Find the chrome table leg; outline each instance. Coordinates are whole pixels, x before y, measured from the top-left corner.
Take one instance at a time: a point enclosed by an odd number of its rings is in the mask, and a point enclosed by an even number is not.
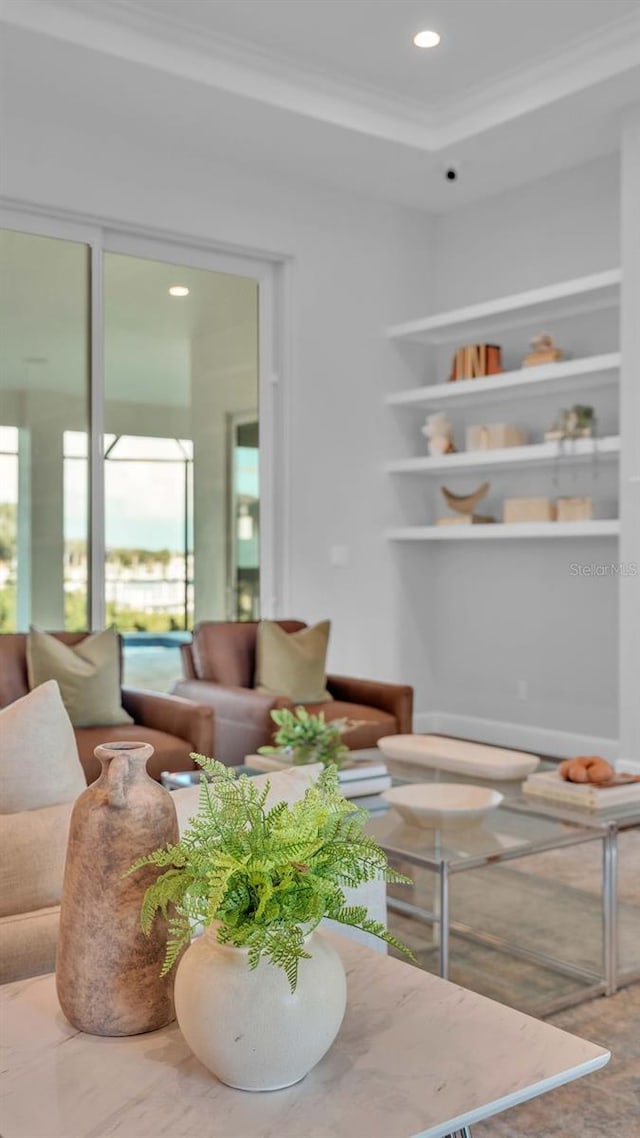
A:
[[[608,829],[603,841],[602,889],[603,907],[602,911],[603,927],[603,966],[606,996],[613,995],[617,989],[618,944],[617,903],[617,828],[613,823]]]
[[[442,978],[448,979],[449,975],[449,875],[448,863],[441,860],[439,881],[440,887],[440,934],[439,957],[439,973]]]

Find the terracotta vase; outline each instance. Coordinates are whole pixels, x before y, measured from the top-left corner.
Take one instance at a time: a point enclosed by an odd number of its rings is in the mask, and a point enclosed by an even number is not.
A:
[[[99,746],[93,752],[102,765],[101,775],[76,801],[71,818],[61,907],[56,974],[58,998],[66,1018],[78,1029],[92,1034],[110,1036],[134,1035],[157,1029],[174,1020],[173,975],[160,976],[167,938],[166,922],[158,918],[149,937],[140,930],[140,910],[145,891],[161,871],[154,867],[145,867],[130,876],[122,876],[137,858],[179,838],[177,818],[171,794],[146,774],[146,764],[154,749],[148,744],[118,742]]]

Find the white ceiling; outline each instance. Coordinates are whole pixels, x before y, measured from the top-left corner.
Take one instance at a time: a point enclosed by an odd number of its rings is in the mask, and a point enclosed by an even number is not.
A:
[[[42,129],[91,131],[94,136],[143,137],[176,153],[237,163],[266,173],[375,196],[417,208],[440,212],[616,150],[624,109],[640,102],[640,0],[28,0],[0,0],[0,21],[5,21],[5,82],[11,97],[16,133],[20,130],[20,115],[29,115]],[[443,34],[441,47],[420,52],[410,42],[414,32],[429,25]],[[451,164],[460,172],[456,183],[446,182],[445,171]]]
[[[103,10],[137,17],[150,28],[196,33],[201,37],[267,53],[286,65],[315,71],[326,78],[362,86],[385,96],[413,100],[425,107],[440,106],[471,88],[506,75],[514,75],[534,63],[543,62],[638,11],[637,0],[380,0],[123,0],[107,0]],[[420,51],[411,43],[415,33],[425,28],[437,30],[442,37],[438,50]],[[96,0],[67,0],[76,9],[96,8]]]

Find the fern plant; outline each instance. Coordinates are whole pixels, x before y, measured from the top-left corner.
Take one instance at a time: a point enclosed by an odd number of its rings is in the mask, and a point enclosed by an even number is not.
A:
[[[159,912],[169,921],[169,934],[163,974],[172,968],[198,925],[218,923],[217,938],[219,943],[248,948],[249,967],[255,968],[263,956],[284,969],[293,992],[297,984],[299,961],[309,957],[304,938],[326,917],[373,934],[410,956],[410,952],[379,922],[369,917],[365,906],[347,905],[343,888],[377,878],[410,884],[409,879],[390,870],[385,853],[362,829],[368,813],[344,799],[339,792],[336,767],[326,768],[300,801],[290,805],[283,801],[267,809],[268,783],[260,789],[252,779],[201,755],[192,756],[209,777],[201,781],[199,811],[178,843],[165,846],[136,861],[128,873],[150,864],[165,870],[145,892],[141,913],[141,928],[148,935]]]
[[[342,734],[348,723],[346,717],[327,723],[322,712],[317,715],[311,714],[301,705],[292,710],[286,708],[271,710],[271,717],[278,729],[274,736],[275,746],[262,746],[258,750],[261,755],[277,755],[290,752],[294,765],[302,765],[313,762],[320,762],[326,766],[332,764],[340,767],[349,755],[349,751],[342,741]]]

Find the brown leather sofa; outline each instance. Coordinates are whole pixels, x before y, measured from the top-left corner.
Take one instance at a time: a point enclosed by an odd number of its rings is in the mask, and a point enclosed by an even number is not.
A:
[[[138,741],[152,744],[155,750],[147,768],[150,775],[159,781],[162,770],[178,771],[195,769],[190,753],[210,753],[213,745],[213,712],[210,704],[197,703],[176,696],[122,687],[122,705],[135,721],[130,725],[102,726],[75,728],[80,759],[89,784],[100,774],[100,765],[93,755],[94,748],[100,743],[122,740]],[[26,655],[26,633],[6,633],[0,635],[0,707],[4,707],[29,692]],[[88,633],[55,632],[55,636],[71,646],[82,641]]]
[[[255,753],[258,747],[272,743],[275,728],[269,714],[273,709],[294,706],[289,698],[254,690],[257,622],[216,622],[206,621],[198,624],[194,630],[192,644],[182,646],[183,665],[185,677],[174,686],[174,693],[209,705],[215,710],[215,757],[228,765],[240,764],[246,755]],[[345,734],[344,741],[352,749],[373,747],[382,736],[412,732],[413,690],[410,686],[328,675],[327,687],[333,699],[325,703],[305,705],[312,713],[323,711],[327,720],[346,717],[357,721],[357,725]],[[306,627],[303,621],[284,620],[277,623],[290,634]]]

